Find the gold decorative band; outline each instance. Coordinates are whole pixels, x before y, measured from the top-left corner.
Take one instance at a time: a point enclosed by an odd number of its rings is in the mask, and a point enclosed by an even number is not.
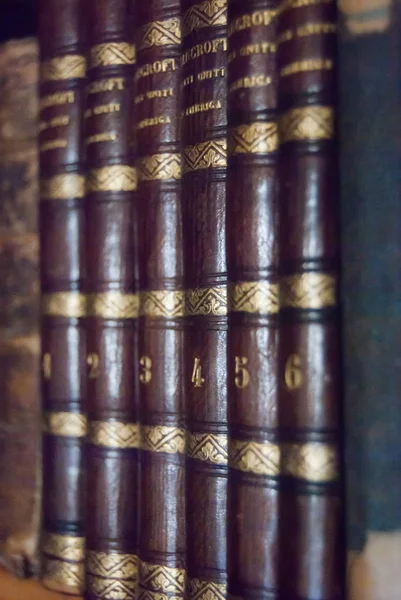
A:
[[[188,9],[183,15],[182,30],[184,36],[189,34],[194,31],[207,27],[219,26],[220,25],[225,26],[227,23],[227,0],[205,0]]]
[[[66,535],[54,534],[45,532],[44,534],[42,548],[43,553],[57,557],[66,560],[77,561],[83,561],[85,557],[85,538]]]
[[[226,584],[222,584],[209,581],[202,580],[193,578],[189,580],[188,592],[188,596],[190,600],[226,600],[227,587]]]
[[[274,314],[278,313],[279,307],[279,288],[278,284],[261,281],[262,282],[245,282],[229,285],[229,312],[239,312],[265,314]]]
[[[84,176],[76,174],[60,174],[48,179],[42,179],[40,182],[40,198],[43,200],[65,200],[77,198],[83,198],[85,194],[85,180]]]
[[[87,432],[87,423],[86,416],[78,413],[62,412],[45,412],[43,415],[43,431],[48,434],[56,436],[69,437],[76,437],[78,438],[85,437]]]
[[[88,424],[88,441],[95,445],[113,448],[139,448],[140,432],[138,423],[126,423],[115,421],[109,421],[105,422],[99,421],[90,421]]]
[[[97,597],[106,600],[113,598],[135,600],[137,590],[139,561],[137,556],[132,554],[111,553],[88,551],[87,556],[86,572],[87,570],[86,587],[88,592],[93,594]]]
[[[93,169],[88,172],[86,187],[88,192],[122,192],[135,191],[137,187],[137,178],[136,169],[133,167],[125,165],[114,165],[97,169]]]
[[[226,435],[205,433],[192,432],[188,434],[188,456],[193,459],[219,465],[226,465],[228,460],[228,443]]]
[[[128,294],[116,291],[111,291],[107,292],[89,294],[87,298],[87,312],[89,316],[107,319],[132,319],[138,317],[139,300],[137,294]]]
[[[143,49],[156,46],[177,45],[181,45],[181,28],[180,19],[176,18],[172,18],[162,21],[154,21],[147,24],[140,29],[140,33],[141,37],[138,49]]]
[[[285,308],[308,309],[321,309],[334,306],[336,305],[336,279],[333,275],[322,273],[315,273],[311,272],[284,277],[280,283],[280,307]]]
[[[50,559],[44,558],[42,565],[42,581],[45,587],[59,591],[64,591],[66,587],[79,592],[83,591],[84,585],[84,562],[75,563],[71,563],[60,560]]]
[[[280,449],[278,445],[270,442],[258,442],[229,439],[229,466],[234,469],[244,472],[253,473],[257,475],[271,476],[275,476],[279,475],[280,469]]]
[[[184,595],[186,584],[186,572],[184,569],[168,567],[149,563],[142,561],[140,565],[140,587],[146,589],[140,590],[140,597],[145,596],[151,590],[164,594]]]
[[[84,78],[86,75],[86,60],[84,56],[80,55],[67,55],[58,57],[42,62],[40,69],[41,82],[49,81]]]
[[[276,151],[278,147],[278,127],[276,122],[257,122],[238,126],[230,129],[229,133],[228,152],[229,155],[242,154],[267,154]]]
[[[336,480],[339,474],[339,461],[337,449],[334,445],[323,443],[311,442],[303,444],[283,444],[281,450],[281,465],[282,473],[289,476],[300,479],[318,483],[328,482]]]
[[[175,291],[170,291],[162,290],[154,291],[140,292],[140,315],[146,317],[157,317],[172,318],[183,317],[185,313],[185,296],[184,292],[179,290]]]
[[[227,314],[227,289],[225,285],[220,287],[206,288],[200,288],[189,290],[187,290],[185,299],[186,303],[186,314],[190,316],[206,315],[217,316],[223,316]]]
[[[46,316],[50,316],[72,318],[80,318],[86,316],[86,296],[78,292],[57,292],[49,294],[44,294],[41,299],[41,306],[42,314]]]
[[[332,139],[334,136],[334,111],[332,106],[309,106],[308,107],[296,108],[290,110],[281,117],[279,123],[280,139],[280,143],[295,141],[317,141],[327,139]]]
[[[181,164],[181,154],[162,153],[149,156],[139,159],[138,164],[138,177],[139,181],[170,180],[180,180],[182,171]]]
[[[93,46],[90,50],[90,67],[93,68],[100,66],[123,65],[131,65],[135,63],[135,46],[125,42],[109,42]]]
[[[184,162],[183,168],[185,173],[204,169],[215,168],[225,168],[227,165],[227,142],[224,138],[217,140],[213,140],[185,147],[183,156]]]
[[[186,433],[184,429],[179,428],[172,426],[141,426],[141,448],[146,451],[169,453],[185,453],[186,449]]]

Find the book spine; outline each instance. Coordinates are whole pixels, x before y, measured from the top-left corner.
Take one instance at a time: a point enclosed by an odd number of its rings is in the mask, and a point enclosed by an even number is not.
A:
[[[226,594],[226,504],[227,482],[227,388],[226,384],[227,316],[227,283],[225,238],[226,220],[225,216],[227,144],[226,101],[227,29],[227,8],[225,0],[183,0],[181,4],[183,45],[182,62],[182,95],[183,191],[184,278],[186,290],[185,373],[188,438],[187,493],[187,546],[188,598],[223,599]]]
[[[184,306],[181,206],[180,89],[181,33],[179,0],[156,0],[150,3],[138,2],[135,16],[137,57],[135,81],[135,132],[137,147],[138,190],[137,195],[140,307],[139,336],[141,459],[140,489],[141,493],[139,548],[140,562],[139,597],[143,599],[158,597],[184,599],[186,581],[185,558],[185,447],[186,436],[184,414],[183,373],[183,328]]]
[[[278,146],[276,52],[277,4],[274,0],[253,0],[246,3],[239,0],[228,0],[228,160],[227,183],[227,256],[229,291],[228,361],[227,366],[229,455],[227,521],[228,540],[227,545],[228,593],[235,597],[271,600],[277,598],[277,564],[280,454],[278,442],[277,405],[277,333],[279,300],[278,291],[277,154]]]
[[[316,2],[300,2],[289,0],[280,6],[278,40],[280,157],[279,162],[280,197],[280,295],[279,410],[282,484],[280,518],[280,536],[282,543],[280,566],[280,585],[283,596],[298,600],[339,600],[345,596],[343,585],[342,510],[340,467],[341,417],[340,332],[338,301],[339,244],[338,175],[336,139],[336,6],[334,1]]]
[[[81,287],[85,273],[83,241],[84,214],[83,210],[84,186],[82,135],[82,115],[86,65],[85,31],[81,13],[83,2],[79,0],[68,0],[62,4],[56,0],[39,0],[40,81],[40,112],[39,135],[40,171],[40,256],[42,303],[42,385],[44,418],[43,458],[43,566],[42,579],[45,586],[55,590],[79,594],[83,583],[84,533],[84,482],[83,443],[86,430],[84,407],[86,371],[85,366],[85,333],[84,328],[85,302]]]
[[[87,405],[88,419],[87,468],[87,549],[85,567],[86,585],[85,598],[89,600],[122,598],[132,599],[136,597],[138,569],[137,548],[138,508],[138,458],[139,432],[135,373],[137,336],[136,320],[138,311],[134,249],[134,199],[137,181],[132,155],[131,138],[135,52],[133,33],[132,5],[127,0],[86,0],[88,31],[88,82],[86,107],[84,115],[87,162],[86,201],[87,302],[88,358],[89,367]]]

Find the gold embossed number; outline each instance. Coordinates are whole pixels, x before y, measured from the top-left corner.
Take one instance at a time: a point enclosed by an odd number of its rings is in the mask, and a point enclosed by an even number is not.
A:
[[[151,382],[152,378],[152,370],[151,372],[152,365],[152,361],[150,357],[146,356],[142,356],[140,359],[141,372],[139,378],[141,383],[145,384],[149,384]]]
[[[89,353],[87,357],[87,363],[90,368],[89,373],[88,375],[89,379],[95,379],[99,377],[99,364],[100,362],[99,355],[95,353]]]
[[[234,381],[237,388],[242,389],[246,388],[249,384],[250,380],[249,372],[246,367],[249,358],[241,356],[235,356],[235,379]]]
[[[200,361],[200,359],[195,357],[191,380],[194,385],[194,387],[201,388],[205,380],[202,376],[202,369]]]
[[[286,362],[285,373],[285,383],[287,388],[291,391],[298,390],[301,386],[303,381],[303,377],[301,367],[301,360],[298,354],[291,354],[288,358]]]
[[[51,378],[52,364],[51,357],[50,353],[45,353],[42,359],[42,363],[43,375],[45,379],[49,379]]]

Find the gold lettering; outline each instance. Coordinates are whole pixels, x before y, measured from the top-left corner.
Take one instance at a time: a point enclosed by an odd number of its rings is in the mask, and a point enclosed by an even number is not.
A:
[[[182,85],[184,87],[193,83],[194,81],[194,74],[193,76],[192,74],[185,78],[184,79]]]
[[[145,119],[139,122],[137,126],[138,129],[143,129],[147,127],[153,126],[161,124],[166,124],[171,122],[170,116],[166,116],[162,115],[160,116]]]
[[[39,131],[41,132],[47,129],[55,127],[60,127],[68,125],[70,121],[70,117],[65,115],[63,116],[58,116],[53,118],[48,121],[41,121],[39,124]]]
[[[52,140],[45,142],[44,143],[40,145],[40,151],[43,152],[50,150],[62,148],[66,148],[68,144],[67,140],[63,139],[55,139],[57,140]]]
[[[250,379],[249,372],[245,366],[248,362],[248,357],[236,356],[235,359],[235,372],[236,376],[234,381],[237,388],[243,389],[249,385]]]
[[[224,77],[226,75],[226,71],[225,68],[214,68],[216,69],[212,69],[200,72],[197,76],[197,80],[199,81],[216,78],[220,77]]]
[[[162,73],[168,72],[172,72],[176,70],[176,62],[174,58],[171,58],[160,61],[156,61],[152,63],[148,63],[137,69],[135,76],[135,80],[157,74]]]
[[[289,76],[297,73],[302,72],[317,70],[331,70],[333,67],[333,61],[328,59],[306,59],[308,60],[298,61],[294,62],[287,65],[281,69],[280,74],[281,77]]]
[[[292,9],[300,8],[313,5],[317,5],[331,2],[333,0],[284,0],[280,6],[278,12],[279,14],[287,10]]]
[[[194,114],[201,112],[205,112],[210,110],[221,109],[221,104],[220,100],[213,100],[208,102],[194,105],[187,108],[182,112],[182,116],[186,116]]]
[[[118,138],[114,132],[102,132],[104,133],[95,134],[87,137],[85,141],[88,145],[90,144],[109,141],[114,141]]]
[[[99,366],[100,362],[99,355],[95,353],[89,353],[87,357],[87,364],[90,368],[88,376],[89,379],[95,379],[99,377]]]
[[[152,361],[150,357],[146,356],[142,356],[140,359],[139,363],[142,368],[139,378],[141,383],[145,384],[149,384],[152,379],[152,370],[151,372],[152,365]]]
[[[291,354],[288,358],[286,363],[285,370],[285,383],[287,388],[291,391],[296,390],[300,388],[303,382],[303,378],[301,368],[301,360],[298,354]]]
[[[261,75],[256,75],[254,76],[241,78],[235,81],[230,85],[229,89],[229,93],[230,93],[239,89],[246,88],[263,87],[267,85],[271,84],[271,79],[269,76]]]
[[[160,98],[173,97],[173,88],[168,88],[166,89],[161,89],[151,90],[146,93],[146,97],[147,99]]]
[[[292,38],[293,40],[293,32],[290,30],[286,30],[279,34],[279,35],[277,39],[277,43],[280,44],[291,40]]]
[[[144,94],[140,94],[136,96],[134,102],[136,104],[138,104],[144,101],[145,97],[144,98]]]
[[[308,23],[297,27],[295,33],[291,30],[284,30],[278,37],[278,44],[284,43],[291,40],[294,36],[297,37],[305,37],[313,35],[321,35],[335,33],[337,29],[336,24],[332,23]]]
[[[42,364],[43,374],[44,378],[49,380],[51,378],[52,370],[52,364],[51,357],[50,353],[44,353],[42,360]]]
[[[227,38],[218,38],[212,41],[207,41],[202,44],[198,44],[194,46],[184,53],[182,59],[182,65],[184,65],[190,61],[200,57],[204,55],[216,53],[220,51],[227,51]]]
[[[229,65],[237,56],[237,53],[234,49],[233,51],[229,53],[227,59]]]
[[[40,110],[43,110],[48,107],[56,105],[69,104],[75,102],[75,94],[72,90],[67,92],[58,92],[42,97],[40,101]]]
[[[194,385],[194,387],[198,388],[202,387],[203,383],[205,382],[205,380],[202,376],[202,369],[199,357],[194,359],[194,364],[193,368],[191,381]]]
[[[87,90],[88,94],[94,94],[112,91],[117,90],[121,91],[125,89],[125,82],[124,78],[114,78],[106,79],[95,81],[87,86]]]
[[[93,114],[95,115],[112,113],[119,112],[121,107],[119,103],[110,103],[108,104],[95,106],[93,109]]]
[[[264,55],[268,53],[274,54],[276,51],[276,44],[265,42],[261,43],[258,43],[244,46],[240,48],[239,52],[240,56],[260,55]]]
[[[235,33],[252,27],[263,26],[268,26],[276,15],[278,11],[274,10],[260,10],[249,14],[245,14],[233,20],[229,27],[228,32],[229,37]]]

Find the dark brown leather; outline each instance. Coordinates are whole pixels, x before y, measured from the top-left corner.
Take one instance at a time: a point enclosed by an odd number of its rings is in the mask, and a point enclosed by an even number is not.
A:
[[[85,135],[87,154],[86,249],[89,268],[86,289],[88,296],[88,360],[90,364],[88,375],[88,430],[87,463],[88,475],[86,581],[85,598],[92,600],[99,598],[105,600],[117,597],[135,598],[137,585],[138,474],[138,447],[139,439],[136,389],[137,379],[134,367],[138,360],[136,355],[137,329],[134,324],[137,314],[134,247],[134,194],[136,182],[131,145],[131,118],[133,101],[134,50],[131,6],[128,0],[90,0],[85,3],[88,32],[88,83],[85,116]]]
[[[276,40],[277,4],[269,0],[255,0],[245,3],[240,0],[228,0],[228,122],[227,225],[227,254],[229,289],[230,293],[227,370],[229,451],[227,528],[228,593],[241,598],[278,599],[277,563],[278,547],[278,503],[279,459],[277,409],[278,230],[277,213],[277,153],[278,147],[277,114]]]
[[[39,140],[41,185],[40,194],[41,289],[43,294],[42,325],[42,384],[45,433],[43,441],[43,484],[45,492],[43,499],[43,567],[42,580],[47,587],[69,593],[79,593],[83,583],[84,515],[84,480],[83,441],[85,433],[84,401],[85,397],[85,339],[81,292],[85,271],[83,245],[84,221],[83,205],[84,171],[82,141],[82,119],[85,76],[85,30],[81,12],[84,4],[81,0],[68,0],[60,4],[57,0],[40,0],[38,8],[41,67]]]
[[[135,19],[137,56],[135,96],[135,139],[137,146],[138,189],[137,194],[140,307],[139,334],[140,384],[140,419],[142,435],[142,447],[140,485],[141,493],[139,550],[140,562],[140,598],[157,597],[161,593],[183,598],[185,591],[185,442],[183,352],[183,327],[184,305],[181,205],[180,88],[181,34],[179,0],[154,0],[150,2],[138,2]]]
[[[189,587],[188,597],[224,598],[226,593],[226,499],[227,477],[227,420],[226,359],[227,325],[227,285],[225,235],[226,228],[225,207],[226,181],[226,78],[227,49],[226,28],[227,11],[225,2],[201,2],[194,0],[183,0],[181,4],[183,33],[182,104],[182,141],[184,150],[183,203],[184,267],[186,291],[187,329],[185,335],[185,376],[188,430],[187,501],[187,551]]]
[[[280,196],[280,227],[281,313],[279,363],[279,418],[282,449],[282,489],[280,519],[280,592],[283,598],[298,600],[339,600],[345,597],[344,584],[340,458],[340,409],[341,399],[339,319],[338,302],[339,243],[338,176],[335,122],[336,12],[335,2],[309,3],[288,2],[279,15],[279,49],[278,53],[281,154],[279,162]]]

